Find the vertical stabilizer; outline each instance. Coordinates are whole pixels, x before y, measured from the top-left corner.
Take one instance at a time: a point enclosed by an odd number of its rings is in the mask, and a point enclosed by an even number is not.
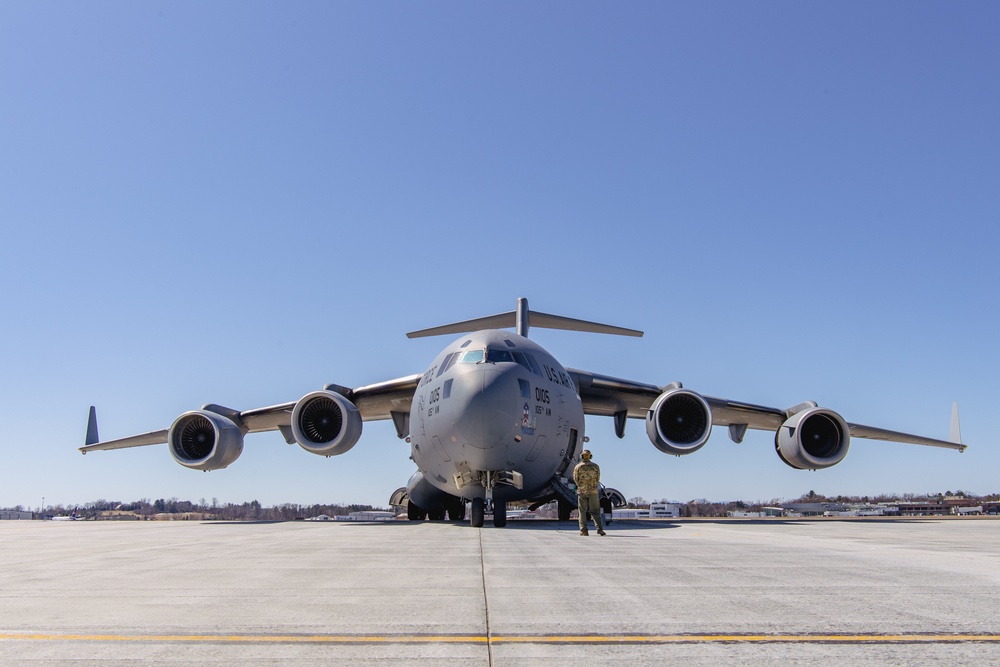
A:
[[[529,329],[528,303],[526,298],[522,297],[517,299],[517,305],[515,319],[515,330],[518,335],[527,338]]]

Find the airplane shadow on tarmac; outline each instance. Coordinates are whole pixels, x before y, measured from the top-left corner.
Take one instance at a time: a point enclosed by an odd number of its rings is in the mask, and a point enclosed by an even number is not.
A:
[[[569,521],[543,520],[518,520],[510,519],[504,528],[495,528],[488,519],[482,530],[545,531],[578,533],[579,529],[576,519]],[[610,536],[616,529],[643,530],[660,530],[680,527],[676,523],[668,521],[634,521],[618,519],[605,527]],[[354,521],[334,521],[329,523],[362,526],[379,525],[389,527],[403,527],[421,523],[401,520],[397,521],[368,522]],[[459,529],[466,530],[470,529],[468,521],[427,521],[422,523],[432,525],[445,525]],[[594,530],[592,523],[590,530]]]
[[[670,520],[616,519],[605,526],[610,536],[617,530],[641,531],[677,529],[684,525],[717,524],[732,526],[818,526],[833,522],[896,524],[930,523],[939,519],[929,517],[923,518],[829,518],[806,519],[800,518],[781,519],[777,518],[763,519],[684,519]],[[543,519],[522,520],[510,519],[504,528],[497,528],[488,520],[482,530],[516,530],[576,532],[579,528],[576,521],[559,521]],[[450,526],[466,530],[470,528],[468,521],[335,521],[309,521],[310,524],[329,523],[344,526],[369,526],[400,527],[423,523]],[[307,523],[301,519],[290,521],[201,521],[205,525],[230,526],[256,526],[272,523]]]
[[[661,530],[681,527],[682,525],[719,524],[734,526],[819,526],[826,523],[837,522],[892,524],[906,524],[935,522],[935,517],[921,518],[824,518],[814,519],[792,518],[730,519],[720,518],[665,520],[651,520],[617,519],[606,526],[610,535],[616,530],[627,529],[631,531]],[[489,519],[482,528],[488,530],[578,531],[578,521],[534,520],[520,520],[510,519],[505,528],[495,528]],[[309,521],[308,523],[327,523],[352,526],[373,526],[396,527],[413,526],[416,522],[401,520],[377,521],[342,521],[335,520],[324,522]],[[305,523],[304,520],[285,521],[281,520],[228,521],[202,521],[203,525],[255,525],[289,523]],[[428,524],[453,526],[457,528],[469,529],[468,521],[424,521]]]
[[[489,520],[483,527],[484,530],[521,530],[544,531],[571,531],[575,533],[579,530],[576,519],[563,522],[552,520],[509,520],[505,528],[495,528]],[[375,525],[388,528],[395,527],[410,527],[422,523],[430,525],[445,525],[466,530],[470,528],[468,521],[435,521],[413,522],[402,520],[376,521],[308,521],[309,524],[333,524],[358,527]],[[669,521],[639,521],[618,519],[606,526],[610,535],[615,529],[644,530],[660,530],[681,527],[676,523]],[[203,525],[245,526],[288,523],[308,523],[303,520],[284,521],[280,520],[260,520],[238,521],[227,520],[225,521],[201,521]]]

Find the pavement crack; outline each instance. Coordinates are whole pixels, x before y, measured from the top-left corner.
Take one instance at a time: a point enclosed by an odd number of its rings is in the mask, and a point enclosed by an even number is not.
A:
[[[494,667],[492,649],[493,639],[490,624],[490,614],[488,594],[485,573],[485,561],[482,537],[483,531],[479,528],[479,539],[480,555],[481,573],[485,614],[485,627],[486,643],[489,667]]]

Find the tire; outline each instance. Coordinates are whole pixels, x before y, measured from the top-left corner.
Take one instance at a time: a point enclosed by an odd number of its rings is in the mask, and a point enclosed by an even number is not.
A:
[[[604,525],[609,525],[612,521],[613,509],[613,505],[610,499],[605,498],[600,501],[602,513],[606,516],[602,517]]]
[[[494,501],[493,512],[493,525],[498,528],[505,527],[507,523],[506,508],[506,501]]]
[[[458,499],[453,505],[448,508],[448,519],[451,521],[462,521],[465,519],[466,511],[465,503]]]
[[[558,521],[569,521],[571,513],[574,508],[572,504],[560,498],[557,502],[558,510]]]
[[[416,505],[411,501],[407,501],[407,518],[411,521],[423,521],[426,517],[426,511]]]
[[[485,501],[481,498],[474,498],[471,503],[470,522],[472,527],[480,528],[483,527],[485,520]]]

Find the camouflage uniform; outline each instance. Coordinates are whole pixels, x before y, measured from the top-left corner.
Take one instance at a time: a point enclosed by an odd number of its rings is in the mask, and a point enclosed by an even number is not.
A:
[[[577,486],[579,518],[580,532],[584,535],[588,533],[587,512],[589,511],[594,521],[599,534],[604,534],[602,515],[599,499],[598,488],[600,477],[600,471],[599,466],[591,461],[582,461],[574,467],[573,478]]]

